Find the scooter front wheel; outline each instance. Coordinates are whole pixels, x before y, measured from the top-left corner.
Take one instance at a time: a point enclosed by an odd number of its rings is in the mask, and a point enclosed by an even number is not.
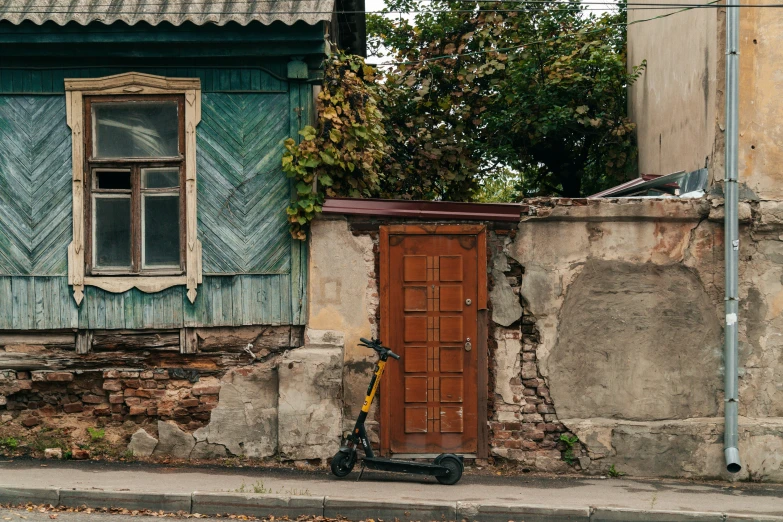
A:
[[[435,476],[439,483],[446,485],[453,485],[459,481],[463,472],[463,467],[459,460],[453,457],[444,457],[437,464],[449,470],[448,475],[442,476]]]
[[[331,470],[334,475],[341,478],[347,476],[353,469],[355,462],[352,454],[340,451],[334,455],[331,461]]]

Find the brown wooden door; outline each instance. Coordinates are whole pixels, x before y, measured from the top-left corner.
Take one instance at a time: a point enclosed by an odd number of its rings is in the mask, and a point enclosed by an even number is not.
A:
[[[461,230],[462,234],[424,233],[416,226],[417,234],[405,234],[406,227],[396,227],[401,233],[389,232],[388,245],[387,316],[383,322],[387,326],[384,340],[402,359],[388,363],[385,388],[389,396],[383,402],[387,409],[381,421],[388,423],[384,431],[390,439],[384,446],[393,453],[477,453],[477,346],[478,277],[479,252],[477,234],[463,233],[476,228],[459,229],[454,225],[439,230]]]

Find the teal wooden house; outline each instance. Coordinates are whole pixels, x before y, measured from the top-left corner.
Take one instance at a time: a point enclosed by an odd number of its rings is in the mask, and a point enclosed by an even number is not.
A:
[[[191,328],[304,325],[306,305],[306,246],[288,235],[285,213],[292,187],[280,168],[282,143],[313,118],[314,89],[322,75],[321,64],[330,44],[362,50],[363,28],[354,6],[341,7],[332,0],[97,0],[6,0],[0,3],[0,332],[79,332],[79,351],[89,351],[93,331],[180,330],[182,351],[191,351],[186,339]]]
[[[178,458],[255,457],[322,458],[340,443],[342,347],[313,348],[304,334],[308,310],[308,245],[290,237],[285,210],[292,198],[292,183],[282,170],[283,142],[313,120],[315,99],[323,77],[323,63],[331,45],[362,54],[364,37],[363,0],[0,0],[0,436],[30,441],[40,430],[60,429],[74,449],[90,441],[85,428],[101,426],[120,452]]]

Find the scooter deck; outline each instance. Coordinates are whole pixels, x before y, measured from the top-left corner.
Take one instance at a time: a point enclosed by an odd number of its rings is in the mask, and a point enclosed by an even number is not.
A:
[[[362,460],[366,467],[370,469],[407,473],[435,476],[448,476],[449,470],[442,466],[434,464],[400,460],[393,460],[374,457],[367,457]]]

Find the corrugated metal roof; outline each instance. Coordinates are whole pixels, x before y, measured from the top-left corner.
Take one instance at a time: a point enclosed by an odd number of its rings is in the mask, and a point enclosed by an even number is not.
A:
[[[0,19],[16,24],[26,21],[42,24],[46,22],[54,22],[60,25],[73,22],[85,25],[94,22],[109,24],[120,21],[132,25],[143,21],[153,25],[168,22],[176,26],[189,21],[197,25],[214,24],[223,25],[229,22],[235,22],[244,25],[257,21],[267,25],[277,21],[290,25],[300,21],[310,24],[331,20],[335,0],[0,0]]]

